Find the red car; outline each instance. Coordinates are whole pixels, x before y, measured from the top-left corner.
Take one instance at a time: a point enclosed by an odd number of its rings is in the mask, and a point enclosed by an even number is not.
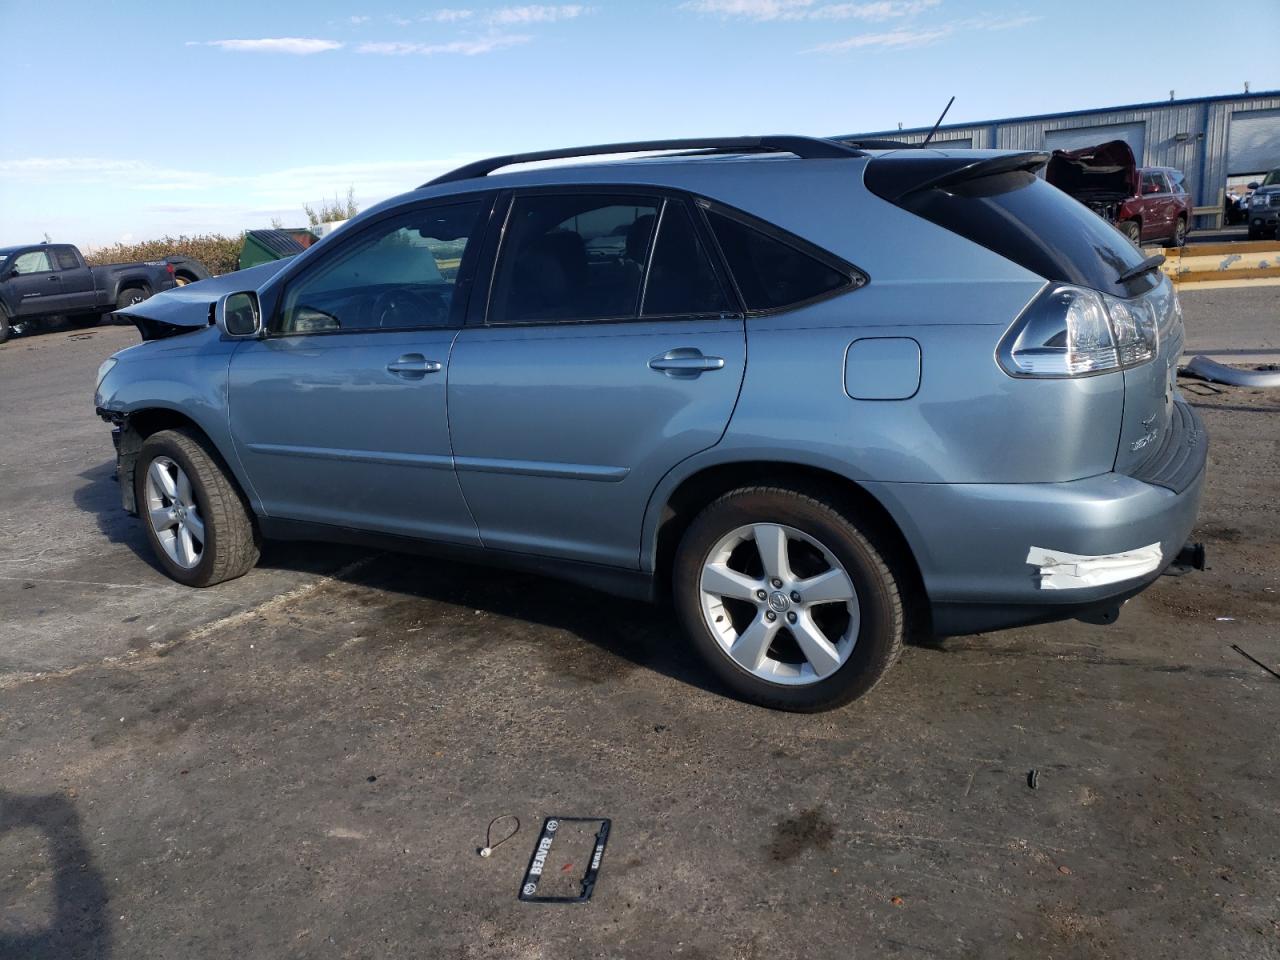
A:
[[[1046,179],[1083,203],[1114,224],[1136,245],[1157,241],[1169,241],[1176,247],[1184,244],[1192,213],[1192,200],[1185,187],[1185,175],[1174,167],[1137,167],[1132,150],[1125,141],[1115,140],[1093,147],[1072,151],[1054,151],[1046,170]]]

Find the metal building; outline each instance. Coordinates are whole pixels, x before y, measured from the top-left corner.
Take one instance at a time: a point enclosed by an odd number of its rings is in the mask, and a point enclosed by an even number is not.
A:
[[[1184,171],[1197,211],[1197,226],[1216,226],[1228,177],[1247,177],[1280,167],[1280,91],[1155,102],[1099,109],[941,126],[931,143],[939,146],[1018,150],[1077,149],[1120,138],[1128,142],[1141,166],[1170,166]],[[849,138],[889,138],[911,143],[923,142],[929,127],[856,134]]]

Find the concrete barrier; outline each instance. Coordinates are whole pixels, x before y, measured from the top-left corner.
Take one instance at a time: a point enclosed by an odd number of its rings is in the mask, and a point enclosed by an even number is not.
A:
[[[1250,241],[1234,243],[1193,244],[1180,248],[1147,248],[1144,253],[1163,253],[1166,259],[1161,268],[1180,287],[1194,287],[1280,284],[1280,241]]]

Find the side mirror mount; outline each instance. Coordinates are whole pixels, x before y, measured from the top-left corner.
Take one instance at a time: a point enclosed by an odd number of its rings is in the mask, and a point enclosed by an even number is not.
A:
[[[221,298],[215,306],[215,323],[224,335],[233,338],[255,338],[261,335],[263,328],[260,303],[256,292],[249,291],[228,294]]]
[[[1253,181],[1247,184],[1247,189],[1251,190],[1251,191],[1259,189],[1260,185],[1259,181]]]

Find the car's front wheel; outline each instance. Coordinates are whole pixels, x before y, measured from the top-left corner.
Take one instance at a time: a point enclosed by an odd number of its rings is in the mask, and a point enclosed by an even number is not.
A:
[[[203,587],[241,576],[255,565],[259,554],[257,534],[247,505],[224,464],[194,432],[179,429],[156,432],[144,442],[134,469],[135,499],[150,543],[160,565],[171,578],[188,586]]]
[[[867,532],[821,492],[755,486],[730,492],[706,507],[683,536],[675,559],[673,588],[678,613],[697,650],[716,675],[742,698],[777,710],[816,711],[844,705],[869,691],[898,657],[904,636],[904,618],[897,578]]]

